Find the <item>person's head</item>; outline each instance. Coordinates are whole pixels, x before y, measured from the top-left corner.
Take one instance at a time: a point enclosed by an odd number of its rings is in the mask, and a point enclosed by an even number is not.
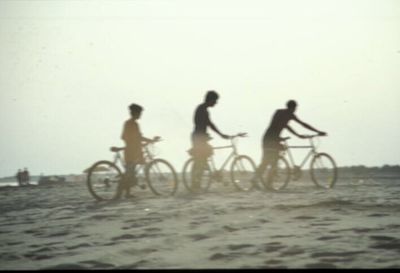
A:
[[[296,101],[294,100],[289,100],[286,105],[287,105],[287,109],[291,112],[294,113],[296,109],[297,105]]]
[[[209,106],[214,106],[216,104],[219,97],[219,96],[215,91],[211,90],[207,92],[205,98],[205,103]]]
[[[135,104],[134,103],[129,106],[130,113],[132,117],[132,118],[137,119],[139,118],[143,110],[143,107],[139,106],[141,105]]]

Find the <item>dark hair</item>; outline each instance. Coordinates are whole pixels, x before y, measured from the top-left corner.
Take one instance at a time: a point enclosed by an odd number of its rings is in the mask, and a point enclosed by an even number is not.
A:
[[[294,108],[298,105],[297,104],[295,100],[290,100],[286,103],[288,109],[289,108]]]
[[[143,109],[143,107],[137,104],[133,104],[135,103],[131,104],[129,107],[129,111],[130,109],[131,113],[140,113]]]
[[[205,98],[205,102],[213,101],[218,99],[219,97],[219,96],[215,91],[211,90],[207,92]]]

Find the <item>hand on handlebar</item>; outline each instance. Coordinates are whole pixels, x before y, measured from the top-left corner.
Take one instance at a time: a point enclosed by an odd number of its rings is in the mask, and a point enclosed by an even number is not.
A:
[[[155,143],[156,142],[161,141],[161,137],[160,136],[156,136],[152,139],[151,143]]]
[[[230,139],[231,137],[231,136],[223,134],[221,134],[221,137],[225,139]]]
[[[243,133],[239,133],[235,135],[228,136],[229,139],[232,139],[238,137],[247,137],[247,133],[241,132]]]
[[[327,136],[327,133],[325,132],[319,131],[321,132],[317,132],[319,133],[315,135],[299,135],[299,137],[304,139],[307,138],[312,138],[318,136]]]

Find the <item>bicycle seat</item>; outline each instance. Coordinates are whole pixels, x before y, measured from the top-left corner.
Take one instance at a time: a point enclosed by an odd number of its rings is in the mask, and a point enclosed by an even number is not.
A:
[[[109,149],[113,152],[117,152],[121,151],[125,149],[125,147],[114,147],[114,146]]]

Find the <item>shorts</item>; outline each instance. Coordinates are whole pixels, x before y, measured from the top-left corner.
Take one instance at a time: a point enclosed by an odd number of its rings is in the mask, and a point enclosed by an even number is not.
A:
[[[213,155],[213,150],[212,146],[208,144],[209,137],[208,135],[192,134],[192,147],[188,152],[192,157],[200,159],[206,159],[212,155]]]

